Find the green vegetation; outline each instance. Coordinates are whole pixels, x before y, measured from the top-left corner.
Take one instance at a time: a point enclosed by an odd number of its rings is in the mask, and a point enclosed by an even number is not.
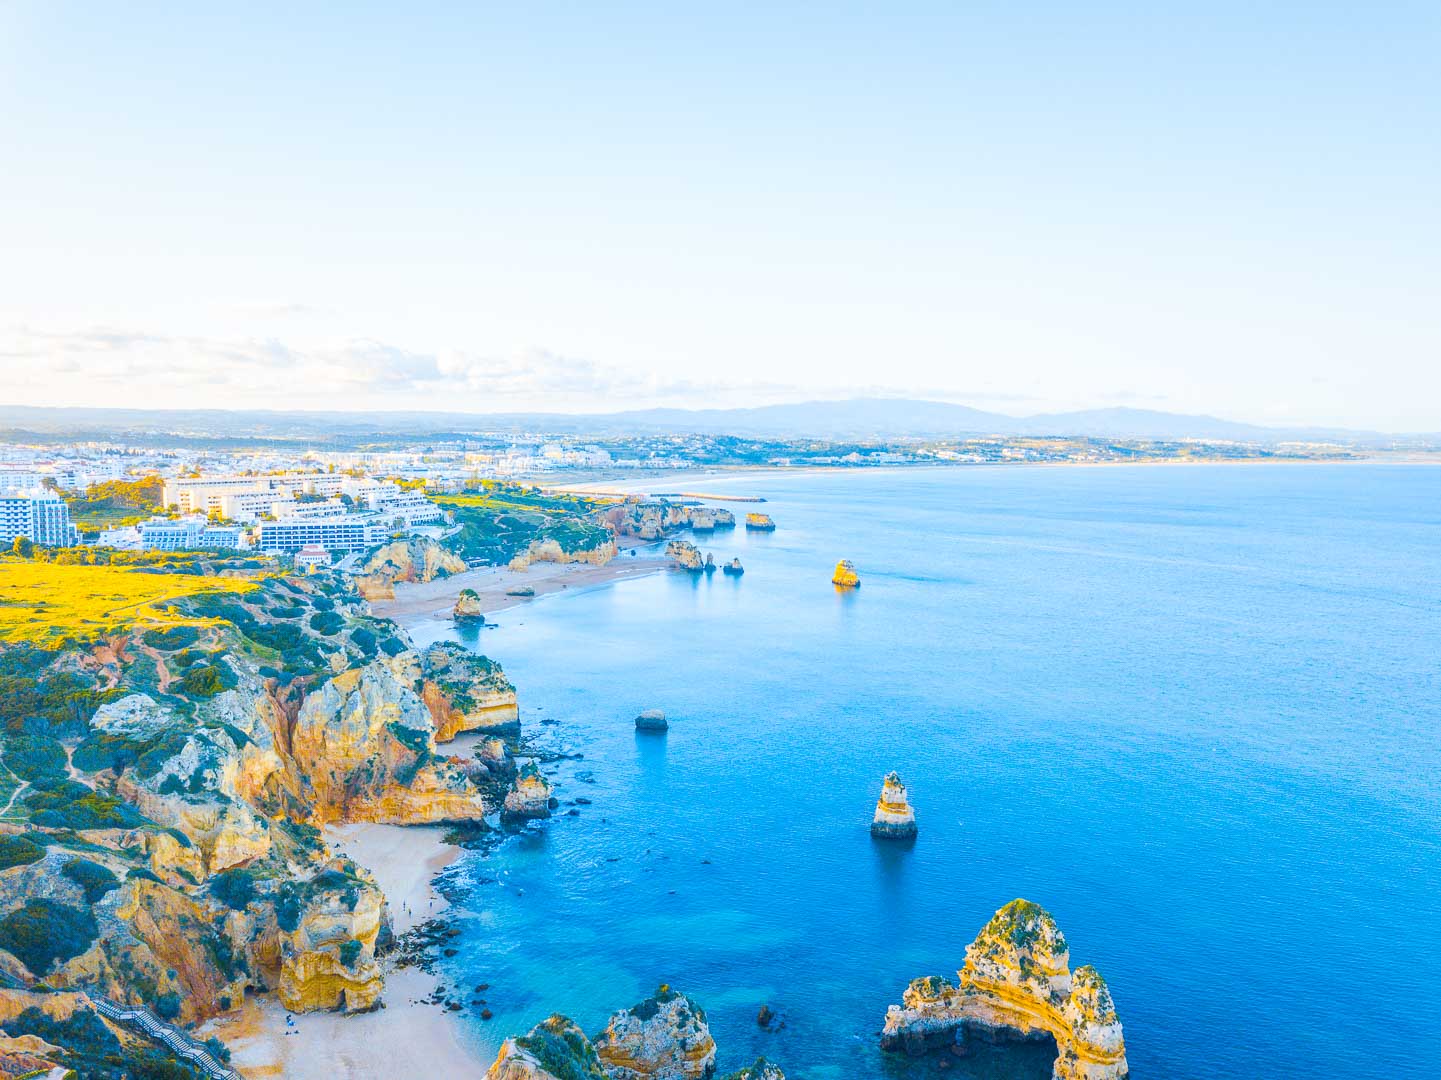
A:
[[[76,857],[65,863],[61,870],[63,875],[73,881],[82,888],[87,904],[94,904],[110,891],[119,887],[119,881],[115,874],[105,866],[86,859]]]
[[[191,699],[208,698],[237,685],[237,679],[228,666],[223,663],[197,664],[188,668],[178,683],[179,692]]]
[[[31,812],[31,823],[46,828],[65,828],[80,831],[105,828],[135,828],[147,822],[135,807],[114,796],[103,795],[80,783],[66,779],[46,779],[35,782],[34,791],[25,795],[22,800]]]
[[[40,860],[44,855],[44,849],[23,836],[0,835],[0,870],[5,870],[17,866],[30,864]]]
[[[256,896],[256,872],[247,868],[237,867],[221,871],[212,877],[210,885],[212,895],[234,910],[243,910]]]
[[[95,1012],[80,1009],[64,1020],[53,1020],[38,1008],[30,1007],[5,1023],[6,1033],[13,1036],[34,1035],[63,1049],[63,1066],[72,1071],[67,1075],[83,1077],[87,1080],[199,1080],[201,1074],[169,1053],[138,1046],[124,1047]]]
[[[592,1046],[578,1026],[563,1016],[554,1015],[533,1028],[528,1034],[516,1038],[516,1045],[534,1056],[543,1068],[559,1080],[605,1080],[606,1075]]]
[[[0,946],[15,955],[34,975],[43,976],[56,961],[65,962],[85,952],[98,935],[98,928],[92,915],[87,911],[47,899],[29,899],[23,907],[12,911],[0,919]]]
[[[575,496],[547,495],[534,488],[486,480],[474,491],[463,494],[434,497],[434,501],[452,513],[461,530],[446,540],[446,545],[468,560],[479,559],[494,563],[506,562],[534,542],[554,539],[567,554],[595,548],[610,540],[609,532],[591,520],[589,516],[607,503]]]
[[[91,486],[83,497],[67,499],[72,520],[80,531],[88,532],[131,525],[143,520],[160,509],[164,482],[160,477],[146,477],[132,481],[111,481]]]

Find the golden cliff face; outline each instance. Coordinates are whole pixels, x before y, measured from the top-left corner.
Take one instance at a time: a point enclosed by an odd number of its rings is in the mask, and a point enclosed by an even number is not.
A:
[[[606,1028],[594,1041],[595,1051],[607,1076],[614,1080],[698,1080],[713,1074],[716,1048],[703,1011],[685,996],[663,985],[653,996],[627,1010],[622,1010],[612,1015]]]
[[[281,1001],[290,1011],[328,1010],[363,1011],[375,1006],[383,989],[383,980],[375,958],[375,946],[383,923],[388,919],[383,894],[366,872],[347,859],[335,859],[298,890],[291,907],[281,907],[280,914],[293,927],[280,926],[281,973],[277,990]]]
[[[996,1036],[1026,1039],[1051,1037],[1059,1050],[1052,1074],[1059,1080],[1117,1080],[1128,1075],[1122,1030],[1104,981],[1091,966],[1070,973],[1068,945],[1050,915],[1036,905],[1019,898],[999,910],[970,946],[957,985],[936,977],[915,980],[906,990],[902,1005],[889,1008],[881,1043],[888,1048],[916,1052],[963,1038],[968,1027]]]
[[[909,803],[907,789],[898,774],[893,771],[885,777],[881,794],[874,814],[871,830],[873,836],[886,839],[910,839],[918,835],[914,811]]]
[[[476,655],[451,642],[443,642],[426,649],[423,659],[425,674],[420,695],[434,722],[436,743],[450,742],[458,733],[472,731],[519,731],[519,714],[516,690],[499,665],[485,657]]]
[[[854,588],[860,586],[860,578],[852,562],[844,559],[838,562],[833,575],[832,584],[842,588]]]
[[[577,1025],[565,1017],[557,1014],[538,1024],[526,1035],[506,1039],[495,1061],[486,1074],[486,1080],[607,1080],[591,1042]]]
[[[532,542],[527,549],[514,557],[509,564],[511,570],[527,570],[531,564],[538,562],[566,563],[583,563],[596,566],[604,566],[615,557],[618,549],[613,540],[607,540],[595,548],[566,552],[554,538]]]

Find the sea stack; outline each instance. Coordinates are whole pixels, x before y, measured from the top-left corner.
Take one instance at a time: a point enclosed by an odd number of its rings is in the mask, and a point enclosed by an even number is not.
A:
[[[744,575],[744,570],[738,557],[735,557],[728,563],[724,565],[722,569],[724,574],[735,576]]]
[[[642,712],[635,717],[634,724],[637,731],[663,732],[668,730],[668,723],[665,713],[658,709],[650,709]]]
[[[1122,1030],[1106,983],[1092,966],[1069,970],[1069,947],[1052,917],[1036,904],[1017,898],[999,910],[966,950],[966,959],[956,984],[935,975],[915,980],[905,989],[903,1004],[889,1006],[881,1046],[917,1055],[933,1048],[963,1044],[971,1033],[988,1042],[1054,1040],[1058,1052],[1053,1067],[1053,1080],[1121,1080],[1129,1075]]]
[[[717,568],[714,559],[713,553],[706,553],[703,569],[706,574],[713,574]]]
[[[688,541],[680,540],[672,540],[667,545],[665,552],[666,556],[676,561],[680,568],[692,573],[700,573],[704,568],[704,562],[700,551],[696,546]]]
[[[835,586],[846,588],[857,588],[860,584],[860,579],[851,560],[842,559],[837,563],[832,581]]]
[[[745,521],[747,530],[754,531],[774,531],[776,527],[774,522],[768,514],[760,513],[747,513]]]
[[[913,808],[909,805],[907,789],[896,772],[892,771],[886,775],[882,792],[877,804],[871,828],[871,836],[884,839],[914,839],[918,831]]]
[[[704,1010],[682,994],[663,984],[653,996],[627,1010],[622,1010],[612,1015],[606,1028],[592,1042],[604,1074],[614,1080],[703,1080],[714,1075],[716,1050]]]
[[[465,588],[458,595],[453,610],[453,620],[457,622],[484,622],[485,614],[481,606],[480,597],[474,589]]]
[[[551,786],[532,762],[519,771],[513,786],[504,799],[502,819],[511,822],[548,818],[550,814]]]

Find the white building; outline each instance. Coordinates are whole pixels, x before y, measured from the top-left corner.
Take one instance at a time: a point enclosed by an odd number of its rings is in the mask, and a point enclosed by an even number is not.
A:
[[[360,551],[384,542],[388,534],[386,529],[365,517],[347,515],[340,517],[325,517],[321,518],[291,517],[273,522],[262,522],[257,526],[255,545],[260,550],[270,552],[297,552],[310,545],[317,545],[329,551]]]
[[[294,501],[294,493],[288,489],[276,490],[267,488],[259,491],[232,492],[221,494],[218,499],[218,515],[226,520],[252,522],[267,514],[278,516],[283,512],[275,507],[288,505]]]
[[[70,523],[68,506],[55,492],[39,489],[0,492],[0,546],[9,547],[17,537],[25,537],[37,544],[48,546],[71,546],[78,542],[77,529]]]
[[[197,515],[188,518],[174,519],[155,517],[137,526],[141,539],[141,546],[148,550],[240,550],[247,547],[241,526],[210,524],[204,516]]]

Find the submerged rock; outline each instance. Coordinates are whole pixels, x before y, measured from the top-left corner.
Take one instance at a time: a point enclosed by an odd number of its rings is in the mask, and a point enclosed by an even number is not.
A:
[[[550,817],[552,787],[532,762],[519,771],[511,790],[505,797],[502,818],[513,822]]]
[[[768,514],[760,513],[747,513],[746,518],[746,529],[752,531],[773,531],[776,527],[774,522]]]
[[[700,1080],[713,1074],[716,1050],[704,1012],[684,995],[663,984],[653,996],[628,1009],[613,1014],[606,1028],[594,1041],[595,1051],[607,1076],[612,1080]]]
[[[531,585],[521,585],[512,587],[507,589],[505,595],[510,597],[525,598],[530,598],[536,596],[536,590]]]
[[[786,1080],[785,1075],[779,1067],[770,1063],[763,1057],[758,1059],[751,1065],[726,1075],[720,1080]]]
[[[1129,1075],[1122,1031],[1107,985],[1095,969],[1086,965],[1070,973],[1068,945],[1049,913],[1027,900],[1016,899],[998,911],[966,951],[966,963],[958,973],[959,985],[934,976],[914,980],[905,991],[902,1004],[889,1007],[882,1037],[882,1047],[914,1053],[957,1042],[972,1031],[991,1041],[1054,1039],[1059,1052],[1052,1070],[1056,1080],[1118,1080]]]
[[[896,772],[892,771],[886,775],[871,827],[871,835],[878,838],[893,839],[911,839],[917,836],[917,826],[913,809],[909,804],[907,789]]]
[[[842,559],[837,563],[832,581],[835,586],[846,588],[855,588],[860,586],[860,580],[853,563],[849,560]]]
[[[635,726],[637,730],[648,731],[668,731],[668,723],[665,713],[658,709],[650,709],[642,712],[635,717]]]

